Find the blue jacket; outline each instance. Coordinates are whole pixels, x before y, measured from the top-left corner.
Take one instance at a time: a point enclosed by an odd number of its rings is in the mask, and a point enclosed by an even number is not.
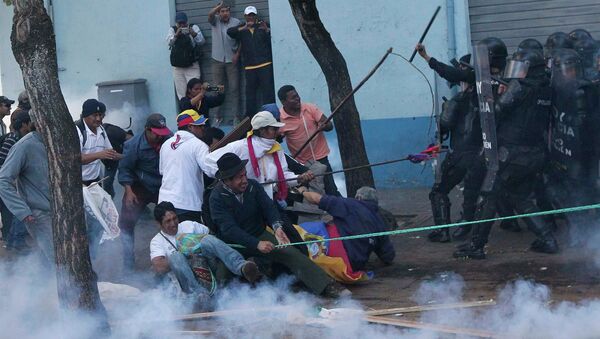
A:
[[[386,231],[384,223],[377,213],[378,207],[376,203],[368,201],[361,201],[354,199],[323,195],[318,207],[333,216],[335,225],[336,225],[341,236],[346,236]],[[395,250],[388,236],[376,237],[348,240],[344,240],[343,244],[346,251],[353,270],[363,270],[368,261],[371,253],[375,252],[378,257],[385,263],[391,263],[395,256]]]
[[[159,171],[159,153],[147,142],[144,131],[125,142],[123,150],[124,157],[119,162],[119,167],[118,180],[121,185],[131,185],[135,182],[141,184],[150,192],[154,194],[158,194],[161,185],[162,177]]]

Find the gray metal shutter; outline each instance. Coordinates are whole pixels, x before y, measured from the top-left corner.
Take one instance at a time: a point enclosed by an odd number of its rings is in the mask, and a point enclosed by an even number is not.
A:
[[[527,0],[469,0],[469,12],[471,35],[472,42],[474,43],[487,37],[493,36],[502,39],[506,44],[510,52],[515,50],[519,43],[526,38],[534,38],[544,44],[549,34],[559,31],[568,33],[574,29],[581,28],[588,30],[596,39],[600,39],[600,0],[539,0],[535,1]]]
[[[211,27],[208,21],[208,13],[219,2],[214,0],[176,0],[176,11],[181,11],[187,14],[189,23],[198,25],[206,41],[203,47],[203,58],[201,68],[202,80],[212,82],[211,51]],[[244,17],[243,12],[246,7],[251,5],[256,7],[260,18],[269,22],[269,17],[268,0],[238,0],[236,1],[225,1],[231,5],[231,15],[239,20],[244,21]],[[245,98],[244,89],[243,71],[240,83],[240,91],[242,103],[242,112],[233,112],[232,108],[234,107],[227,97],[221,112],[225,114],[224,121],[229,124],[235,113],[243,114],[244,110],[243,103]]]

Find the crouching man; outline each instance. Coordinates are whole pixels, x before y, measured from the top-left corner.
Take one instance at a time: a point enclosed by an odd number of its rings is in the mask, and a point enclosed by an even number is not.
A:
[[[282,265],[287,268],[315,294],[333,298],[352,294],[348,290],[336,283],[318,266],[296,248],[291,246],[287,247],[276,248],[275,244],[288,244],[289,240],[282,228],[282,222],[277,208],[258,182],[246,177],[246,165],[249,160],[242,160],[236,155],[232,153],[226,153],[217,162],[218,170],[215,176],[220,181],[211,193],[210,200],[210,207],[213,221],[218,225],[220,236],[226,242],[244,245],[245,249],[239,250],[245,255],[268,260]],[[265,222],[273,228],[274,234],[270,233],[266,227]]]
[[[162,275],[172,272],[178,281],[183,292],[194,295],[207,297],[209,293],[197,280],[185,256],[178,251],[177,236],[183,234],[205,234],[200,241],[201,255],[208,259],[220,259],[232,274],[240,276],[253,283],[261,277],[255,262],[247,261],[237,252],[217,238],[209,234],[208,228],[202,224],[192,221],[179,222],[174,205],[169,202],[160,202],[154,209],[155,220],[160,224],[160,230],[150,243],[150,252],[152,267],[157,274]]]

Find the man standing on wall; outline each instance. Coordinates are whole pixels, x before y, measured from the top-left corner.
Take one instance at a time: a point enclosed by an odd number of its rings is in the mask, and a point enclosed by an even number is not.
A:
[[[178,100],[186,95],[186,87],[189,80],[201,77],[200,68],[196,51],[196,46],[200,46],[204,44],[205,40],[198,26],[196,25],[189,25],[187,15],[183,12],[178,12],[175,18],[176,26],[170,27],[167,39],[170,50],[170,61],[173,68],[173,76]]]
[[[241,114],[239,92],[239,74],[238,63],[240,52],[238,42],[227,34],[227,29],[240,26],[240,21],[236,18],[232,18],[230,10],[232,6],[221,1],[217,6],[210,11],[208,15],[208,21],[212,28],[212,56],[213,84],[226,84],[225,90],[226,95],[230,98],[232,105],[232,109],[235,114]],[[215,107],[214,112],[215,127],[223,118],[220,112],[220,107]]]
[[[257,15],[257,9],[253,6],[247,6],[244,12],[246,23],[227,29],[227,35],[241,43],[241,52],[243,59],[244,70],[246,79],[245,91],[246,97],[246,116],[251,117],[258,111],[258,107],[264,104],[275,102],[270,29],[268,23],[260,19]],[[261,101],[259,106],[257,96],[259,92],[261,96]]]

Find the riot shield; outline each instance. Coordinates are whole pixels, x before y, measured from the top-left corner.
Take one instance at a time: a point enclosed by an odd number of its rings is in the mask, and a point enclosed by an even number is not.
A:
[[[476,87],[478,98],[484,152],[487,170],[485,178],[481,188],[482,192],[489,193],[493,188],[499,166],[497,147],[496,129],[494,107],[494,96],[492,86],[492,81],[490,71],[488,48],[483,44],[477,44],[473,46],[473,52],[476,81]]]

